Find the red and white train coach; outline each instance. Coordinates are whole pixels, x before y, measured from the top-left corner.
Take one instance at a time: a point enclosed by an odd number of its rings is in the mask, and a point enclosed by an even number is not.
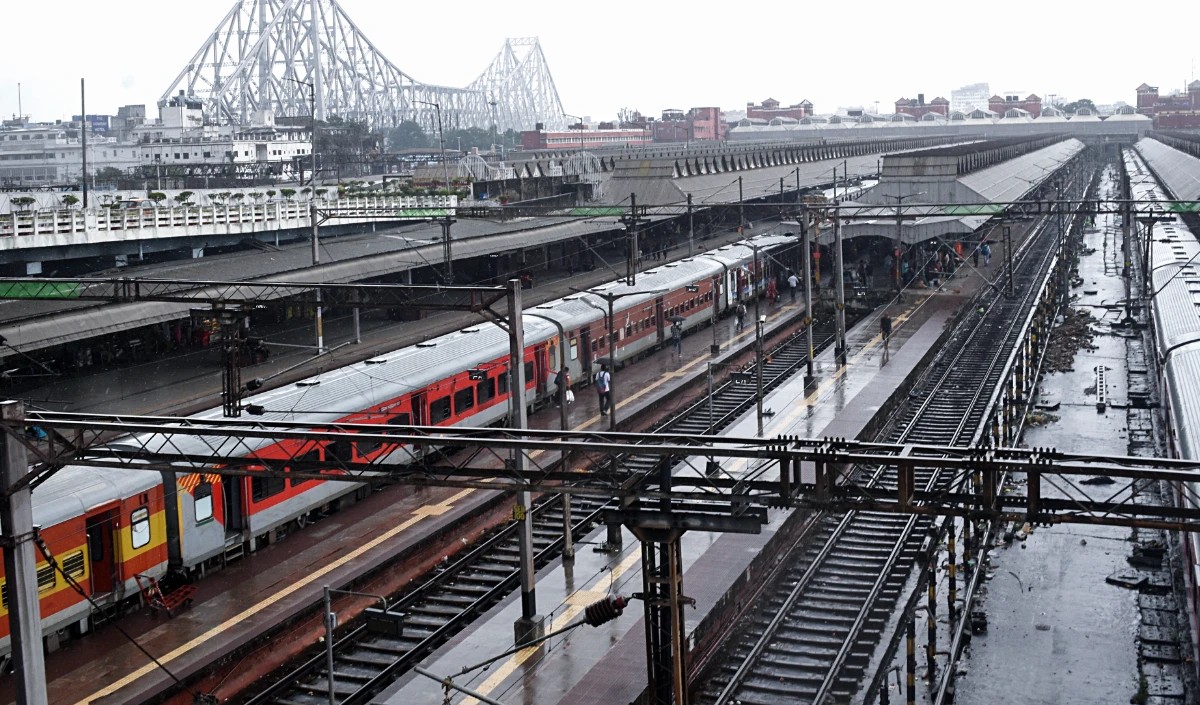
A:
[[[312,514],[367,491],[364,485],[273,476],[226,477],[203,471],[160,472],[67,466],[34,491],[35,524],[58,563],[102,610],[138,595],[137,576],[158,579],[171,572],[194,580],[232,555],[261,548],[280,529],[301,528]],[[793,259],[797,240],[787,234],[756,237],[750,245],[732,245],[638,274],[636,287],[619,281],[596,288],[600,294],[621,294],[614,302],[615,343],[610,350],[606,298],[584,292],[532,308],[524,320],[525,403],[532,407],[549,401],[554,393],[553,378],[564,354],[573,381],[587,380],[601,357],[623,364],[669,341],[671,322],[679,321],[685,332],[710,323],[745,297],[761,294],[769,278],[784,276],[783,258]],[[509,412],[508,338],[497,326],[480,324],[250,397],[263,419],[307,422],[312,424],[359,423],[387,427],[455,425],[485,426],[503,421]],[[403,460],[417,452],[412,448],[368,442],[308,443],[308,447],[276,445],[259,438],[229,440],[228,452],[272,463],[296,457],[329,465],[332,473],[344,461]],[[38,570],[43,630],[45,634],[88,631],[94,608],[43,560]],[[2,588],[6,600],[0,610],[0,652],[8,652],[7,588]],[[173,447],[181,453],[210,454],[211,448],[196,439],[194,449],[176,437]],[[220,418],[218,407],[193,418]]]

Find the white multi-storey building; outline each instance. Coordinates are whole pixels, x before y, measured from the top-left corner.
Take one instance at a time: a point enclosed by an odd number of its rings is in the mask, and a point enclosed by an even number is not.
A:
[[[240,171],[249,168],[285,178],[295,170],[297,159],[311,154],[311,137],[309,128],[276,125],[270,112],[260,112],[251,126],[206,125],[198,102],[179,96],[160,109],[160,118],[152,123],[137,125],[128,130],[124,141],[89,134],[87,142],[87,170],[90,177],[107,168],[128,172],[142,169],[146,174],[172,172],[171,167],[185,168],[192,174],[227,166]],[[83,172],[83,148],[79,125],[72,123],[32,123],[16,119],[0,125],[0,187],[31,188],[78,183]]]
[[[988,109],[989,100],[991,96],[989,84],[984,82],[966,85],[951,91],[950,106],[951,112],[959,112],[968,113],[976,109]]]

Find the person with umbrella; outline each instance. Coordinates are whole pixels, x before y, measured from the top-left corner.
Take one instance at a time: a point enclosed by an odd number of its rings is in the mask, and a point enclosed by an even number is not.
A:
[[[672,323],[670,331],[673,351],[674,356],[682,357],[682,328],[683,316],[671,317]]]

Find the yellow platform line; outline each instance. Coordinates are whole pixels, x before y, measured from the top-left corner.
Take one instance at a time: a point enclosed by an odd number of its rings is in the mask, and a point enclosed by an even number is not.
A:
[[[321,570],[314,572],[232,617],[158,658],[160,663],[167,664],[236,625],[252,617],[264,609],[297,591],[310,585],[330,572],[360,557],[377,546],[418,523],[424,518],[443,514],[452,509],[455,503],[472,493],[474,489],[467,489],[459,492],[440,503],[423,506],[413,511],[410,518],[360,547],[329,564]],[[106,687],[91,694],[79,701],[76,705],[86,705],[114,693],[156,670],[157,666],[151,662]]]
[[[606,597],[608,593],[602,591],[587,589],[581,589],[569,594],[565,600],[568,606],[559,616],[554,619],[548,631],[554,631],[566,627],[590,604]],[[541,646],[531,646],[516,653],[507,660],[477,688],[472,688],[479,694],[487,696],[499,686],[521,666],[539,652]],[[614,582],[622,575],[640,561],[640,552],[633,552],[612,569],[610,581]],[[479,702],[475,697],[468,697],[462,701],[461,705],[474,705]]]

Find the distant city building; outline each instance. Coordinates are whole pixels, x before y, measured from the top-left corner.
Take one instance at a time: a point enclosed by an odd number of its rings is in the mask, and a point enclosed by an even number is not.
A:
[[[1003,116],[1012,110],[1023,111],[1031,117],[1036,118],[1040,116],[1042,109],[1042,99],[1034,93],[1022,99],[1018,93],[1013,92],[1002,95],[993,95],[988,100],[988,110]]]
[[[1200,128],[1200,80],[1196,80],[1188,84],[1186,92],[1160,96],[1157,88],[1144,83],[1137,88],[1137,112],[1152,118],[1156,129],[1191,129]]]
[[[306,126],[277,126],[270,111],[261,111],[249,126],[206,125],[200,103],[182,96],[173,98],[160,109],[160,119],[146,123],[144,106],[124,106],[115,118],[88,115],[89,126],[103,123],[109,127],[109,136],[89,129],[87,144],[87,173],[94,180],[98,172],[114,168],[128,175],[158,176],[182,173],[187,175],[266,176],[288,179],[297,171],[297,160],[311,153],[310,129]],[[83,147],[79,123],[34,123],[17,119],[0,125],[0,186],[12,188],[77,185],[83,173]]]
[[[813,115],[813,103],[805,99],[796,104],[782,108],[780,102],[772,98],[768,98],[759,105],[747,103],[745,118],[769,120],[776,118],[788,118],[799,120]]]
[[[569,150],[576,149],[591,150],[614,147],[635,146],[644,146],[651,143],[651,131],[646,129],[619,128],[603,130],[574,129],[562,131],[533,130],[520,132],[522,148],[526,150]]]
[[[725,139],[728,127],[722,117],[722,111],[715,107],[691,108],[686,114],[680,110],[671,109],[663,111],[661,120],[648,123],[648,127],[652,132],[652,138],[655,143],[706,141]]]
[[[110,134],[118,140],[123,141],[129,138],[130,130],[146,123],[146,105],[126,105],[118,109],[117,115],[110,120]]]
[[[986,109],[991,95],[989,83],[983,82],[966,85],[951,91],[950,108],[952,112],[968,113],[976,109]]]
[[[899,115],[907,115],[919,120],[928,114],[948,116],[950,103],[945,98],[938,96],[927,104],[923,93],[919,93],[916,99],[901,98],[895,102],[895,113]]]
[[[96,115],[90,114],[85,117],[89,129],[89,134],[94,135],[107,136],[110,132],[110,116],[106,115]],[[82,124],[85,120],[84,116],[76,115],[72,117],[72,122],[78,124]]]

